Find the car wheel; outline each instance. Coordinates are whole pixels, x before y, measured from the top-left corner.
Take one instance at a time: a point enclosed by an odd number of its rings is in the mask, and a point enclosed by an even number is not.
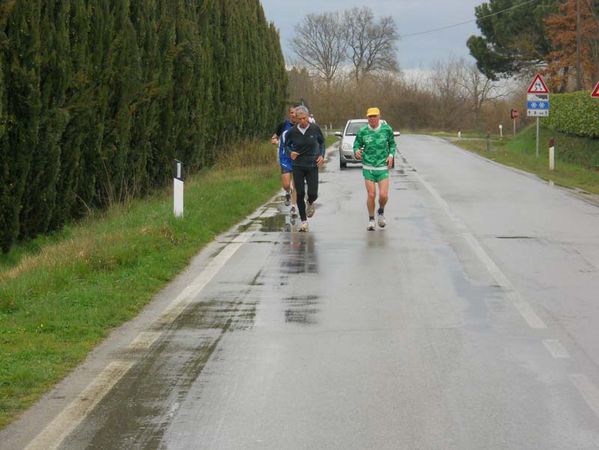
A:
[[[340,158],[340,169],[342,170],[346,168],[347,167],[347,163],[343,162]]]

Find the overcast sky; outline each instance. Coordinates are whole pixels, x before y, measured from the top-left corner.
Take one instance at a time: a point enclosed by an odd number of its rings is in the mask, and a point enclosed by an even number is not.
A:
[[[400,35],[415,33],[463,22],[474,19],[474,7],[482,4],[486,0],[379,0],[368,2],[352,0],[303,0],[292,2],[277,0],[262,0],[261,2],[267,19],[279,29],[283,51],[288,62],[291,55],[289,48],[289,41],[295,34],[295,28],[308,14],[329,12],[367,6],[373,11],[376,20],[384,16],[391,16],[394,20]],[[445,61],[450,57],[458,58],[463,57],[473,62],[465,42],[471,34],[481,35],[474,21],[452,28],[427,34],[400,38],[398,45],[398,58],[401,69],[417,69],[428,70],[436,61]]]

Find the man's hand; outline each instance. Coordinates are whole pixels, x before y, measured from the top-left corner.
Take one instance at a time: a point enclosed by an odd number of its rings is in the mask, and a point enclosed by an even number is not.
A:
[[[316,161],[317,167],[319,167],[319,168],[323,165],[325,161],[322,155],[319,155]]]
[[[393,155],[389,155],[387,159],[387,163],[388,169],[392,169],[393,167],[394,158]]]
[[[295,151],[292,151],[290,154],[291,159],[294,160],[299,156],[299,153]]]
[[[355,153],[355,157],[360,160],[362,159],[362,149],[358,149]]]

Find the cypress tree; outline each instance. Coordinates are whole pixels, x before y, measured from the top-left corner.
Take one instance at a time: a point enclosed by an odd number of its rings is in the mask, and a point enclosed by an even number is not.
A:
[[[140,68],[136,34],[129,15],[129,0],[114,0],[113,6],[114,26],[114,34],[111,38],[104,80],[108,95],[104,118],[104,132],[101,150],[101,157],[103,172],[99,173],[101,199],[102,204],[122,200],[129,197],[129,169],[126,164],[130,152],[131,130],[131,111],[133,102],[137,98],[140,85]]]
[[[278,35],[273,25],[266,22],[259,0],[4,0],[0,5],[0,245],[6,252],[18,237],[25,239],[48,230],[59,229],[67,221],[83,215],[90,209],[146,192],[170,182],[172,158],[180,158],[193,170],[213,164],[218,150],[241,138],[266,135],[280,116],[285,100],[286,75]]]
[[[60,170],[56,183],[56,202],[49,228],[58,229],[71,218],[81,217],[93,204],[96,180],[94,161],[89,155],[93,150],[93,144],[97,138],[96,89],[91,56],[95,46],[90,43],[90,35],[92,27],[92,13],[99,14],[94,4],[85,0],[70,0],[70,14],[68,23],[69,53],[65,57],[68,61],[71,74],[67,88],[64,109],[69,113],[70,119],[65,128],[61,141]]]
[[[167,0],[158,0],[157,20],[157,38],[156,63],[151,77],[150,88],[152,103],[157,106],[156,118],[153,122],[149,136],[151,144],[150,162],[148,166],[149,172],[149,178],[152,186],[163,186],[170,178],[171,173],[170,169],[174,155],[173,130],[174,117],[173,104],[173,67],[174,63],[176,27],[175,14],[170,6],[173,1]]]
[[[41,101],[39,139],[32,155],[31,168],[22,202],[20,238],[30,238],[40,233],[48,231],[56,199],[56,184],[60,166],[60,146],[63,133],[70,117],[64,108],[66,91],[69,81],[69,59],[64,57],[69,53],[68,19],[69,21],[70,3],[59,0],[45,0],[41,5],[40,32],[44,38],[41,42],[40,57],[40,89]]]
[[[149,176],[152,151],[151,131],[157,124],[159,110],[158,105],[157,84],[153,78],[159,63],[158,44],[158,34],[156,30],[158,23],[158,0],[131,0],[131,22],[135,29],[138,40],[138,46],[140,58],[140,89],[139,94],[132,106],[131,151],[128,156],[127,165],[130,169],[131,176],[130,183],[130,192],[135,196],[142,195],[148,192],[151,186]]]
[[[7,92],[6,111],[8,118],[0,157],[2,170],[0,184],[2,191],[0,198],[0,246],[3,251],[8,251],[20,232],[20,223],[19,219],[34,149],[38,141],[40,102],[39,75],[40,45],[39,32],[40,0],[31,0],[26,2],[16,2],[7,20],[6,33],[8,44],[5,54],[6,67],[4,77]]]
[[[7,220],[11,217],[6,215],[4,208],[11,200],[9,193],[9,183],[10,163],[8,151],[8,146],[7,131],[10,121],[7,111],[7,100],[8,94],[5,83],[5,73],[8,67],[8,60],[7,55],[9,42],[6,33],[6,28],[9,11],[4,9],[5,5],[0,6],[0,248],[6,252],[12,243],[12,234],[8,231],[9,224]]]

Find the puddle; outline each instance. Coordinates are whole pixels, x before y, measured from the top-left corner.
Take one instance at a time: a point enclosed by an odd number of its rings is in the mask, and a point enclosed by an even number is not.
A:
[[[278,214],[273,216],[257,219],[260,221],[261,225],[260,231],[265,232],[277,232],[286,231],[286,224],[290,225],[288,221],[288,216],[284,214]]]

